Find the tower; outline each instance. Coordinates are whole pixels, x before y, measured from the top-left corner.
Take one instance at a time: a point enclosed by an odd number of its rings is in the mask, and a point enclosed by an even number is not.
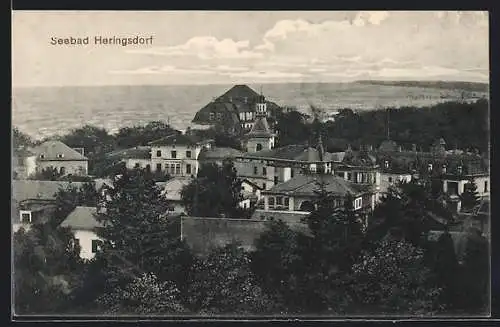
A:
[[[264,97],[261,92],[257,99],[256,104],[255,120],[253,125],[250,131],[246,136],[246,147],[248,152],[256,152],[262,150],[271,150],[274,146],[274,135],[271,130],[267,121],[267,105]]]

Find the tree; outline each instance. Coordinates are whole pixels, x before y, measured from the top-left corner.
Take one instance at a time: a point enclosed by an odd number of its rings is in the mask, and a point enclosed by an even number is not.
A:
[[[216,248],[209,254],[207,258],[198,260],[195,266],[195,272],[189,289],[190,299],[190,305],[194,311],[206,314],[260,314],[268,312],[273,309],[270,302],[257,283],[255,277],[250,268],[250,259],[248,254],[235,243],[231,243],[222,248]]]
[[[466,211],[470,211],[471,210],[480,203],[480,198],[479,194],[477,190],[477,186],[474,181],[473,179],[469,179],[467,183],[464,186],[464,192],[460,195],[461,203],[462,210]]]
[[[161,195],[161,191],[156,185],[150,175],[141,170],[125,171],[114,179],[113,188],[108,190],[109,198],[105,205],[105,209],[96,215],[96,219],[103,224],[102,228],[97,229],[97,234],[103,241],[102,248],[96,256],[96,260],[102,264],[102,268],[106,275],[107,285],[104,291],[107,292],[117,286],[123,286],[136,277],[138,273],[152,273],[162,281],[172,280],[176,283],[178,288],[182,290],[182,281],[191,264],[192,257],[185,243],[180,241],[179,222],[174,219],[167,219],[166,215],[168,204]]]
[[[353,300],[353,308],[357,308],[364,314],[429,315],[439,310],[438,301],[441,290],[433,284],[433,278],[430,270],[423,265],[424,251],[403,239],[394,238],[389,235],[378,243],[375,249],[366,251],[352,267],[352,282],[350,290],[350,296]]]
[[[179,291],[173,283],[160,281],[153,273],[144,273],[125,286],[114,289],[111,293],[105,294],[98,298],[96,301],[101,307],[105,308],[105,313],[120,314],[125,314],[129,315],[134,314],[145,315],[143,314],[165,315],[181,313],[186,311],[179,301]]]
[[[317,309],[316,304],[317,296],[315,296],[315,290],[309,288],[305,278],[314,264],[314,260],[310,260],[307,251],[309,249],[310,237],[299,232],[293,230],[284,222],[280,220],[267,222],[267,228],[255,241],[255,249],[251,254],[251,268],[263,290],[272,300],[277,310],[284,312],[295,313],[305,312]]]
[[[221,168],[215,164],[211,164],[203,165],[199,171],[197,177],[189,184],[184,187],[181,192],[182,203],[186,209],[188,214],[194,216],[202,215],[206,217],[218,217],[223,216],[236,218],[241,217],[245,211],[239,208],[239,204],[242,200],[241,188],[241,181],[237,176],[236,170],[232,161],[225,159]]]
[[[67,305],[72,298],[72,292],[78,285],[82,262],[79,256],[80,248],[70,230],[66,228],[57,228],[44,224],[34,224],[28,231],[21,229],[15,233],[13,238],[14,260],[14,306],[16,314],[40,314],[61,313],[68,309]]]
[[[153,121],[143,126],[137,125],[139,126],[126,127],[120,128],[118,132],[115,137],[116,145],[120,148],[128,148],[138,146],[143,146],[148,145],[149,142],[156,140],[175,133],[180,133],[180,131],[177,131],[167,124],[161,121]]]
[[[16,127],[14,127],[12,131],[13,149],[17,149],[23,147],[33,146],[35,142],[34,141],[31,136],[21,131]]]
[[[114,148],[114,141],[113,136],[108,133],[106,129],[90,125],[84,125],[83,127],[74,129],[67,134],[59,138],[61,142],[73,148],[84,148],[85,154],[91,159],[100,154],[110,151]]]
[[[52,181],[56,181],[60,179],[63,175],[57,168],[52,167],[48,167],[46,168],[41,170],[36,172],[36,173],[29,177],[29,179],[34,180]]]
[[[71,185],[69,188],[60,188],[55,195],[56,209],[54,217],[50,223],[57,227],[77,206],[88,206],[93,207],[97,206],[98,199],[99,195],[93,182],[85,182],[79,187]]]

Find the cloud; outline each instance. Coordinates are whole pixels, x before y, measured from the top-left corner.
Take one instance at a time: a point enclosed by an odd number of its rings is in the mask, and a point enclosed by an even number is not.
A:
[[[459,76],[476,79],[487,78],[489,63],[488,38],[488,12],[407,12],[361,11],[339,20],[313,22],[302,19],[285,19],[278,21],[262,35],[261,40],[240,40],[210,36],[195,36],[183,43],[170,46],[129,50],[129,53],[165,56],[173,66],[141,68],[127,73],[133,74],[212,74],[220,77],[266,79],[288,79],[326,77],[342,79],[368,75],[386,78],[431,78],[445,76]]]
[[[145,49],[136,49],[127,51],[130,53],[149,54],[153,55],[172,56],[196,56],[201,59],[238,59],[261,58],[264,54],[249,50],[249,40],[237,41],[228,38],[220,40],[212,36],[197,36],[188,40],[186,43],[179,45],[163,47],[156,47]]]
[[[138,75],[147,74],[169,74],[192,75],[208,75],[214,72],[210,70],[200,69],[184,69],[173,66],[165,65],[167,66],[152,66],[135,69],[125,70],[113,70],[108,73],[115,74],[140,74]]]

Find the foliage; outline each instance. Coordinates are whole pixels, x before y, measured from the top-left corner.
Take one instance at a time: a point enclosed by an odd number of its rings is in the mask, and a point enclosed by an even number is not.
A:
[[[79,187],[73,186],[73,185],[68,188],[60,188],[55,195],[56,210],[54,219],[51,220],[51,224],[58,225],[78,206],[84,206],[95,207],[97,204],[99,195],[93,182],[85,182]]]
[[[461,207],[463,211],[470,211],[476,206],[480,204],[480,197],[477,188],[477,186],[472,178],[464,185],[464,192],[460,195],[461,203]]]
[[[179,241],[178,222],[166,218],[167,204],[151,176],[138,169],[130,171],[125,171],[114,179],[113,188],[108,190],[109,198],[105,206],[106,210],[100,212],[95,218],[104,225],[96,231],[98,236],[104,240],[101,251],[95,257],[102,262],[103,268],[107,275],[108,286],[119,285],[123,282],[129,282],[131,276],[135,276],[139,273],[148,272],[152,273],[162,280],[173,280],[177,282],[176,277],[183,276],[181,272],[190,266],[191,255],[183,243]]]
[[[154,274],[146,273],[136,278],[125,286],[116,288],[110,293],[105,294],[98,298],[96,301],[100,306],[106,308],[106,313],[119,314],[146,314],[165,315],[185,312],[185,310],[179,301],[179,291],[173,283],[160,281]]]
[[[29,177],[29,179],[33,180],[52,181],[56,181],[60,179],[63,175],[57,168],[52,167],[48,167],[46,168],[38,171],[34,174]]]
[[[223,216],[235,218],[244,215],[243,211],[239,208],[238,203],[242,201],[241,186],[241,182],[238,178],[233,162],[229,160],[224,160],[222,168],[215,164],[208,164],[201,167],[196,178],[182,189],[181,196],[183,204],[186,209],[188,214],[193,216],[218,217]]]
[[[14,233],[13,239],[14,257],[14,305],[16,314],[39,314],[58,313],[66,309],[66,305],[71,298],[73,289],[78,286],[79,276],[81,269],[81,261],[79,257],[80,248],[73,235],[69,229],[61,228],[54,228],[49,225],[35,224],[27,231],[22,228]]]
[[[84,125],[83,127],[74,129],[67,134],[59,138],[61,142],[73,148],[84,148],[84,154],[91,159],[101,153],[105,153],[112,150],[114,147],[114,138],[105,129],[90,125]]]
[[[204,314],[261,314],[269,311],[272,305],[257,283],[255,277],[250,268],[250,259],[247,253],[239,247],[237,243],[231,243],[222,248],[217,248],[211,251],[207,258],[198,260],[195,265],[195,272],[189,290],[190,297],[189,302],[194,311]]]
[[[283,146],[293,144],[300,144],[310,139],[312,132],[311,128],[307,122],[305,115],[296,110],[288,112],[282,113],[277,114],[277,120],[276,129],[278,134],[276,142],[276,146],[280,147]]]
[[[215,146],[220,147],[228,147],[236,149],[242,151],[242,146],[240,141],[237,135],[231,134],[212,127],[212,128],[205,130],[192,130],[191,132],[201,137],[214,140]]]
[[[19,128],[15,127],[14,127],[12,131],[13,149],[17,149],[22,147],[26,147],[33,146],[35,143],[31,136],[19,130]]]
[[[432,276],[430,270],[423,265],[424,251],[401,239],[395,239],[388,237],[379,242],[374,250],[365,252],[361,257],[358,262],[353,265],[352,270],[354,283],[351,288],[351,294],[354,305],[369,311],[363,313],[410,315],[429,315],[439,308],[435,307],[441,290],[432,284]]]
[[[143,146],[148,145],[149,142],[156,140],[175,133],[181,133],[162,121],[153,121],[143,126],[137,125],[138,126],[126,127],[120,128],[118,132],[115,137],[116,144],[118,148],[128,148],[138,146]]]

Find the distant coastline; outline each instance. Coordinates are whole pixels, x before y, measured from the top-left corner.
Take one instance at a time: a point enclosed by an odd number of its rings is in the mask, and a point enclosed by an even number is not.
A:
[[[393,81],[371,80],[361,80],[353,82],[358,84],[373,85],[395,86],[408,87],[416,87],[431,88],[453,90],[461,90],[471,92],[489,92],[489,83],[474,82],[458,81]]]

